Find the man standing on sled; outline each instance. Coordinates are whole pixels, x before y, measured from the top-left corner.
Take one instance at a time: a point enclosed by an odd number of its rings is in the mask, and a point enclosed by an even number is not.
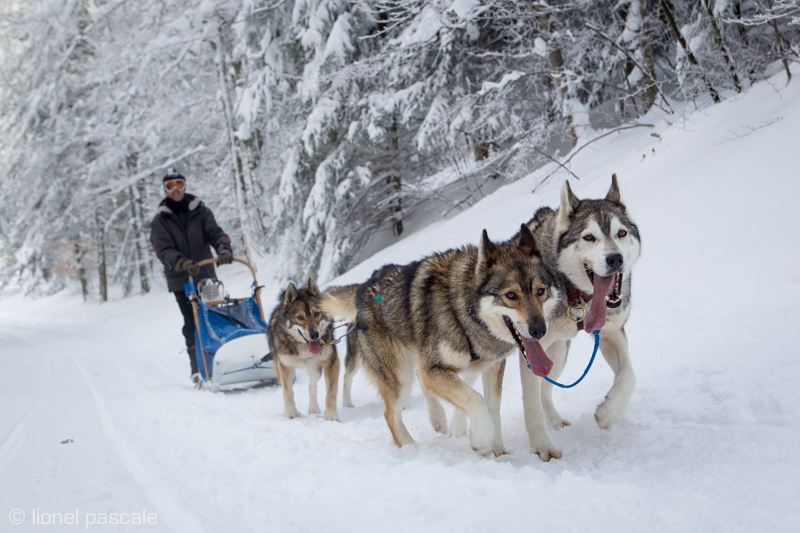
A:
[[[151,242],[158,258],[164,266],[169,291],[173,293],[184,319],[183,334],[190,359],[192,381],[196,383],[200,380],[195,353],[195,328],[191,303],[185,295],[184,286],[190,274],[198,282],[203,279],[216,279],[214,264],[199,267],[197,263],[203,260],[212,258],[211,245],[216,249],[219,265],[229,264],[234,260],[229,237],[217,224],[211,210],[198,198],[185,192],[186,178],[175,168],[170,168],[162,180],[166,196],[160,203],[151,226]]]

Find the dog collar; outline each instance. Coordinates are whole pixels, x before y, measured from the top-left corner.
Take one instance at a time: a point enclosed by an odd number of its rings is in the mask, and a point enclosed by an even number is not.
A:
[[[579,331],[583,329],[586,313],[585,304],[592,300],[592,296],[584,294],[578,289],[567,279],[565,286],[568,303],[566,313],[571,320],[575,322]],[[572,315],[572,311],[581,312],[582,314],[578,320]]]

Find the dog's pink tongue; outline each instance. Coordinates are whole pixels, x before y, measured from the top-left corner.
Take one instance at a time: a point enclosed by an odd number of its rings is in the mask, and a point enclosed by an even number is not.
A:
[[[602,278],[595,273],[594,277],[592,303],[590,310],[584,320],[584,331],[591,332],[600,329],[604,326],[607,314],[606,296],[610,293],[616,281],[617,274],[613,274]]]
[[[315,355],[320,353],[322,349],[322,347],[318,341],[312,341],[308,343],[308,347],[310,352]]]
[[[534,374],[541,377],[548,375],[552,368],[553,364],[544,351],[538,341],[522,337],[522,340],[525,347],[526,357],[530,367]]]

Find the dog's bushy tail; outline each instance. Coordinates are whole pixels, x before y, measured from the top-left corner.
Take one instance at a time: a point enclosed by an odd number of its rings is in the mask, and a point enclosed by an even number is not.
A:
[[[320,297],[320,308],[328,315],[335,318],[347,321],[354,321],[357,312],[356,303],[356,292],[360,285],[358,284],[351,284],[353,285],[337,286],[331,287],[325,290]]]

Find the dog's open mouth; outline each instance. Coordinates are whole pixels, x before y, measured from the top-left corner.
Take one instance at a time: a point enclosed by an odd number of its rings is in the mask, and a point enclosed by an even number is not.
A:
[[[509,317],[504,315],[503,318],[505,324],[518,346],[522,355],[526,358],[531,369],[539,377],[547,376],[552,368],[553,363],[548,357],[537,340],[530,339],[520,334],[513,322]]]
[[[322,348],[321,344],[317,341],[310,341],[308,344],[308,348],[311,353],[315,355],[320,353],[322,349]]]
[[[598,285],[601,285],[601,291],[608,281],[608,285],[613,284],[613,289],[607,291],[605,298],[607,307],[612,308],[618,308],[622,303],[622,297],[623,273],[616,273],[604,278],[598,277],[599,284],[595,285],[595,274],[589,266],[584,263],[584,268],[587,274],[594,287],[593,300],[598,292]],[[616,284],[610,279],[616,276]]]
[[[585,331],[590,332],[601,329],[605,325],[607,313],[607,308],[618,308],[622,303],[622,289],[623,273],[616,273],[603,277],[596,275],[588,265],[583,265],[587,275],[592,282],[593,287],[592,304],[588,313],[583,322]],[[598,305],[599,302],[605,302],[605,305]]]
[[[309,351],[314,355],[319,354],[322,350],[322,346],[318,340],[308,340],[301,331],[300,336],[306,341]]]

